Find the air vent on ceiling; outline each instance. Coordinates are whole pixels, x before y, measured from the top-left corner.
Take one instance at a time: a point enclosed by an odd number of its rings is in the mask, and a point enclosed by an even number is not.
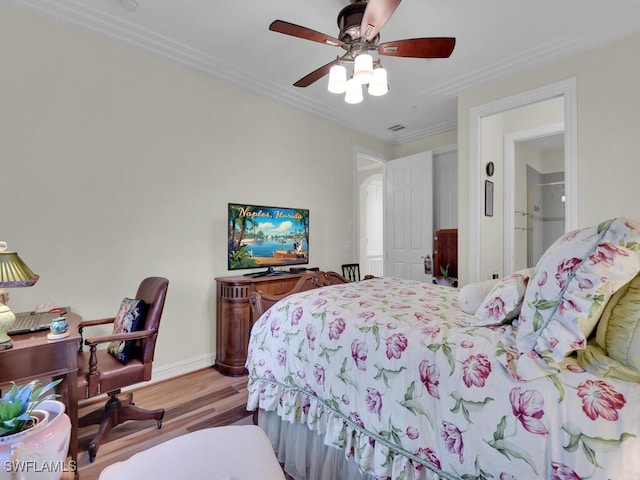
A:
[[[395,125],[387,128],[393,132],[397,132],[401,130],[406,128],[406,127],[400,124]]]

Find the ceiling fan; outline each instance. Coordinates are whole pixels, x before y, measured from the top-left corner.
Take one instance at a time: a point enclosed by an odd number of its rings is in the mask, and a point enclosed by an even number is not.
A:
[[[337,23],[340,30],[337,38],[316,31],[311,29],[281,20],[276,20],[269,25],[269,30],[333,46],[340,47],[346,51],[343,55],[313,71],[293,84],[297,87],[307,87],[326,75],[330,73],[329,90],[335,93],[347,93],[345,100],[349,103],[358,103],[358,101],[349,101],[349,88],[344,63],[354,63],[354,73],[351,84],[359,86],[361,102],[361,85],[369,84],[369,93],[373,95],[383,95],[388,89],[386,82],[386,73],[379,60],[374,61],[367,51],[377,51],[378,55],[387,56],[423,58],[449,58],[455,46],[455,38],[449,37],[416,38],[380,43],[380,30],[396,10],[401,0],[351,0],[350,4],[343,8],[338,14]]]

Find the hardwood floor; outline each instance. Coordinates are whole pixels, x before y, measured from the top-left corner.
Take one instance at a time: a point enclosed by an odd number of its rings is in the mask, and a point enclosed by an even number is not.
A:
[[[247,377],[225,377],[211,367],[182,376],[133,389],[133,402],[141,408],[149,409],[166,408],[161,430],[158,429],[154,420],[125,422],[111,431],[99,449],[95,461],[90,464],[86,446],[96,433],[98,426],[87,426],[79,430],[79,451],[78,464],[80,479],[85,480],[97,479],[101,471],[109,464],[129,458],[133,454],[180,435],[200,429],[230,424],[246,418],[248,424],[248,413],[245,408],[247,399]],[[81,404],[79,411],[80,416],[100,407],[106,402],[106,396],[100,400]]]

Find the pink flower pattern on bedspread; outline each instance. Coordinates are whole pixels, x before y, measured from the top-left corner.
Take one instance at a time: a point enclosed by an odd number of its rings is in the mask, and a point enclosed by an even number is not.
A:
[[[247,363],[249,375],[247,408],[274,411],[286,421],[299,422],[323,436],[326,444],[342,449],[362,470],[382,479],[403,480],[480,479],[591,479],[596,480],[640,478],[640,387],[633,383],[595,377],[578,366],[574,358],[565,358],[558,372],[526,382],[518,382],[497,359],[510,326],[471,326],[473,317],[457,308],[457,289],[393,278],[383,278],[321,288],[292,295],[276,304],[257,321],[252,330]],[[550,274],[546,281],[564,281],[568,263],[556,277]]]

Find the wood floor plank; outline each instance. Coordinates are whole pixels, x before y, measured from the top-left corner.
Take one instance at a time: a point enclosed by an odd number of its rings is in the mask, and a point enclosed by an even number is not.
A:
[[[247,418],[246,404],[247,400],[247,377],[225,377],[213,368],[207,368],[178,377],[139,387],[132,390],[135,405],[145,409],[165,408],[165,414],[161,428],[157,429],[155,420],[127,422],[113,429],[100,447],[94,462],[90,464],[87,452],[87,446],[97,431],[97,425],[84,427],[79,430],[79,450],[78,467],[81,480],[95,480],[106,466],[116,462],[125,460],[136,453],[178,436],[200,429],[228,425]],[[92,400],[81,404],[79,408],[80,416],[103,406],[106,401],[106,396],[97,400]]]

